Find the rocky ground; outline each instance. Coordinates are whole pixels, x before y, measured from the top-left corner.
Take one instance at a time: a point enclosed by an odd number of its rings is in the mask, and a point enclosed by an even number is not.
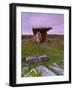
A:
[[[33,36],[31,36],[25,35],[27,36],[22,36],[22,40],[21,44],[22,42],[21,46],[22,44],[21,48],[22,46],[21,55],[22,53],[21,57],[22,55],[21,66],[21,77],[30,77],[45,76],[53,76],[60,75],[64,75],[64,35],[48,35],[48,43],[37,43],[33,42]]]
[[[48,68],[43,65],[35,66],[37,67],[30,69],[32,70],[29,70],[30,71],[26,73],[26,72],[25,73],[27,74],[24,74],[24,77],[30,77],[43,76],[51,76],[64,75],[64,69],[60,66],[55,63],[54,63],[49,67],[51,68]],[[25,67],[24,69],[23,67],[23,71],[24,71],[28,71],[28,68],[29,67]]]

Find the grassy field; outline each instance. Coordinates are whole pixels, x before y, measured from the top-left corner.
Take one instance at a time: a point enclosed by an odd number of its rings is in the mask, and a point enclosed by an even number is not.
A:
[[[23,38],[22,41],[22,52],[21,50],[22,54],[22,57],[31,56],[48,55],[46,56],[48,56],[48,60],[44,62],[36,63],[38,64],[33,64],[29,66],[29,70],[28,71],[38,65],[41,64],[49,68],[50,68],[50,65],[54,63],[55,63],[63,67],[64,63],[64,42],[63,44],[64,40],[64,38],[63,40],[64,36],[59,36],[51,35],[53,36],[48,36],[48,43],[37,43],[33,41],[33,38]],[[25,59],[23,62],[22,60],[22,68],[25,66],[27,65],[25,65],[26,63]],[[22,71],[22,75],[23,77],[23,73]]]

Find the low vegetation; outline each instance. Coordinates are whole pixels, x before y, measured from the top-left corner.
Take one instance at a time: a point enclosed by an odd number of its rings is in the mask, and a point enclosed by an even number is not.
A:
[[[42,65],[47,66],[45,67],[50,68],[50,64],[51,66],[54,62],[55,63],[63,67],[64,69],[64,45],[63,40],[64,42],[63,37],[64,36],[58,37],[54,37],[56,36],[52,37],[49,37],[48,39],[48,43],[37,43],[33,41],[33,38],[23,38],[21,44],[22,42],[22,57],[32,56],[47,55],[48,56],[48,60],[43,62],[38,63],[30,65],[28,65],[25,59],[23,60],[22,61],[22,71],[21,75],[23,76],[32,69],[37,66],[41,64]],[[33,76],[41,76],[41,74],[40,73],[36,74],[33,72],[34,73],[29,73]],[[26,65],[28,68],[28,70],[23,70],[23,69]],[[50,69],[54,71],[52,68]],[[58,73],[57,74],[58,76]]]

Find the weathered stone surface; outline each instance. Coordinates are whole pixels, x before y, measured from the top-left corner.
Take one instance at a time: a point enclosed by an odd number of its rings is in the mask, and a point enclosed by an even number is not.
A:
[[[42,65],[38,65],[40,66],[35,67],[36,70],[40,72],[41,72],[42,76],[56,76],[56,74],[44,66]]]
[[[26,61],[28,64],[37,63],[39,61],[37,56],[28,56],[27,58],[26,56]]]
[[[48,60],[48,56],[47,55],[43,55],[38,57],[40,61],[44,61]]]
[[[30,56],[26,57],[26,61],[28,64],[37,63],[39,62],[48,60],[48,56],[47,55],[44,55],[40,56]]]
[[[64,69],[55,63],[52,65],[52,67],[55,71],[61,75],[64,75]]]
[[[26,61],[33,60],[37,60],[39,58],[36,56],[27,56],[26,59]]]
[[[60,75],[64,75],[64,69],[55,63],[50,66],[56,71],[52,71],[51,69],[46,67],[42,65],[37,66],[29,71],[29,72],[26,73],[26,70],[27,72],[29,68],[28,67],[24,67],[22,70],[23,73],[25,77],[32,77],[31,73],[34,72],[36,75],[38,71],[39,72],[41,73],[41,76],[56,76],[57,74],[55,73],[58,73]]]

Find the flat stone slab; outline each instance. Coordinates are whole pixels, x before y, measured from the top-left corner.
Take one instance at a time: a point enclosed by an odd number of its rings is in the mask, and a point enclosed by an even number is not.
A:
[[[37,66],[29,71],[29,72],[24,75],[26,77],[32,77],[32,75],[30,73],[34,72],[37,73],[37,71],[41,73],[41,76],[57,76],[56,73],[58,73],[60,75],[64,75],[64,69],[55,63],[54,62],[51,66],[53,70],[54,68],[54,71],[51,70],[51,68],[48,68],[42,65]],[[27,71],[29,69],[26,67],[22,69],[24,70],[22,71]]]
[[[54,64],[53,63],[51,67],[58,73],[62,75],[64,75],[64,69],[55,63]]]
[[[56,74],[44,66],[42,65],[40,65],[34,68],[39,71],[40,73],[41,71],[42,76],[56,76]]]
[[[39,56],[28,56],[26,57],[26,61],[28,64],[37,63],[39,62],[48,60],[48,56],[46,55],[43,55]]]

